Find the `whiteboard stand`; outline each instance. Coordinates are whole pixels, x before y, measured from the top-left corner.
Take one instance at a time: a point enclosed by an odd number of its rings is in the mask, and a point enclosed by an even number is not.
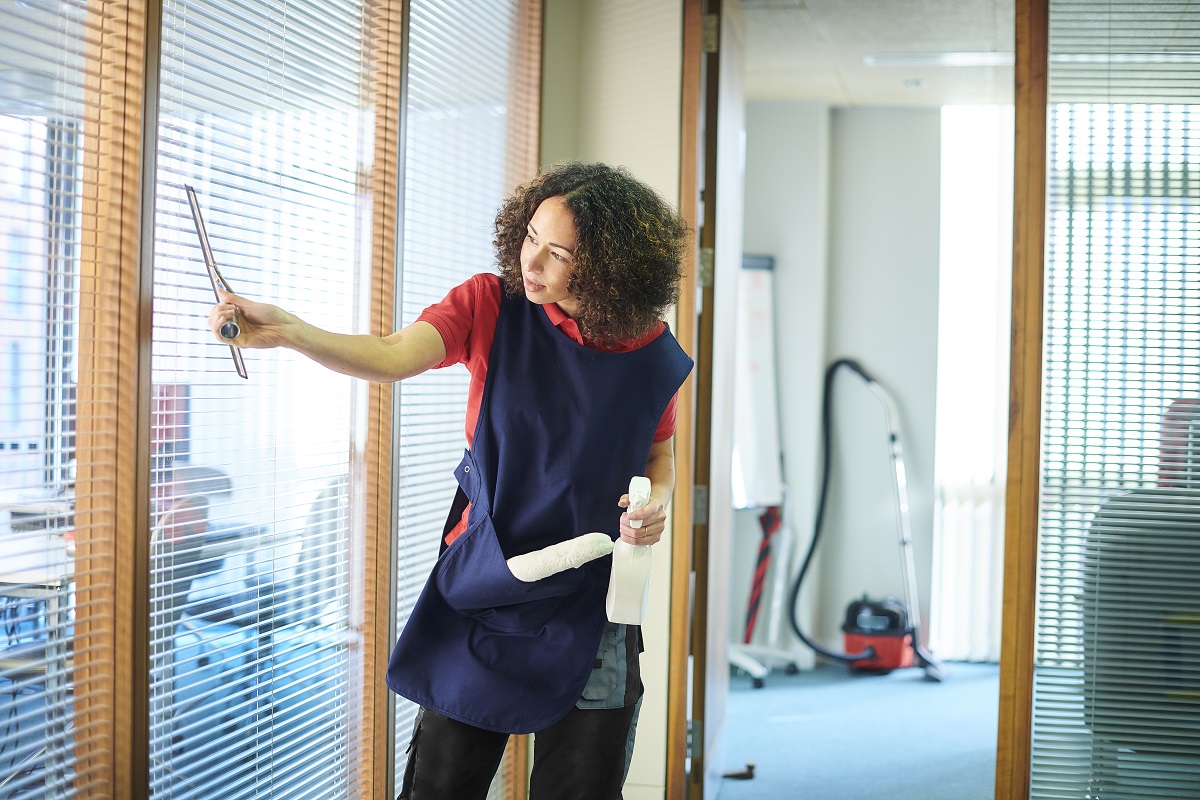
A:
[[[780,505],[785,516],[780,530],[773,535],[772,556],[774,563],[770,586],[764,588],[766,606],[767,645],[730,642],[728,661],[751,676],[755,688],[761,688],[772,667],[784,666],[789,674],[798,671],[799,654],[779,647],[780,629],[790,591],[790,563],[792,535],[788,520],[790,508],[783,483],[776,373],[774,257],[744,253],[738,279],[738,303],[735,341],[732,494],[735,509],[752,509]]]
[[[787,674],[796,674],[800,671],[796,653],[775,647],[751,644],[731,644],[729,659],[731,664],[751,675],[753,688],[763,688],[767,676],[771,670],[771,665],[782,665]]]
[[[732,643],[730,647],[728,657],[729,663],[745,672],[751,676],[754,688],[762,688],[765,684],[765,679],[770,671],[767,666],[749,653],[748,649],[751,645]]]
[[[800,652],[779,647],[781,625],[787,600],[790,595],[790,567],[792,531],[788,519],[789,515],[785,489],[784,521],[779,531],[774,537],[774,565],[769,592],[769,604],[767,608],[767,645],[736,642],[730,643],[728,659],[731,664],[751,676],[753,688],[762,688],[765,684],[765,679],[773,668],[783,667],[787,674],[799,673]]]

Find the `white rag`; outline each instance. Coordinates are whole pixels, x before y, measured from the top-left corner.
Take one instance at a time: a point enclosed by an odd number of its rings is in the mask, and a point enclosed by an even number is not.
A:
[[[614,543],[607,534],[600,532],[591,532],[539,550],[513,557],[507,560],[510,571],[518,579],[524,582],[533,582],[565,570],[578,567],[590,561],[613,552]]]

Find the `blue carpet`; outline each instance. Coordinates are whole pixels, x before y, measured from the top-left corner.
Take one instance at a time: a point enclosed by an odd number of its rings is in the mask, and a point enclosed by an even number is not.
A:
[[[941,684],[925,680],[923,669],[904,669],[885,675],[855,675],[839,666],[822,666],[796,676],[773,672],[762,689],[753,689],[748,676],[733,677],[724,735],[724,772],[743,770],[747,762],[755,762],[755,776],[749,780],[723,779],[717,800],[878,800],[993,800],[994,788],[999,669],[994,665],[956,663],[947,665],[950,674]]]

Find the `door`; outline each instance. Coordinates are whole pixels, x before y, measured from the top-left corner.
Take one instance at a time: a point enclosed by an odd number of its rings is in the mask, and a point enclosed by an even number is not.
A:
[[[745,124],[745,103],[742,80],[743,26],[739,1],[708,0],[701,16],[701,59],[698,151],[700,203],[696,217],[700,248],[697,260],[697,319],[698,341],[692,541],[693,585],[688,777],[687,796],[694,799],[715,797],[719,778],[721,738],[729,688],[727,644],[729,639],[728,601],[732,516],[731,479],[733,412],[732,380],[737,299],[737,278],[741,260]]]

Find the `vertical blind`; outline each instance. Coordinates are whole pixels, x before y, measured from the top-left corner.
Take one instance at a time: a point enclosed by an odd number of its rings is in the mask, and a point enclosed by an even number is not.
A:
[[[368,323],[359,312],[368,269],[369,215],[361,206],[359,175],[369,158],[370,121],[363,109],[363,8],[358,0],[301,0],[297,2],[179,0],[164,4],[155,192],[152,464],[150,746],[152,795],[163,799],[347,797],[354,778],[350,741],[361,719],[352,691],[350,597],[352,529],[347,490],[365,395],[363,387],[288,350],[244,351],[248,379],[236,375],[229,347],[213,339],[205,321],[213,297],[183,185],[195,186],[215,259],[232,289],[252,299],[273,303],[328,331],[361,332]]]
[[[529,0],[488,0],[465,5],[445,0],[414,0],[410,3],[400,296],[402,325],[412,323],[423,309],[474,273],[495,270],[491,224],[501,203],[518,182],[532,178],[536,167],[527,156],[538,135],[529,106],[536,108],[536,72],[532,82],[524,71],[536,67],[540,17]],[[397,621],[402,628],[437,556],[443,528],[455,490],[453,472],[465,447],[464,423],[468,376],[463,366],[433,371],[402,383],[399,389],[398,464]],[[398,793],[416,709],[411,702],[397,697],[395,734]],[[493,796],[501,796],[502,769],[493,788]]]
[[[1038,599],[1030,796],[1038,798],[1200,798],[1200,467],[1200,69],[1200,8],[1188,3],[1050,3],[1049,132],[1041,502]]]
[[[125,17],[119,3],[41,1],[4,4],[0,11],[0,608],[4,620],[0,643],[0,796],[8,799],[69,797],[103,789],[105,780],[87,754],[102,746],[103,730],[85,721],[86,709],[110,704],[112,605],[76,602],[78,586],[112,596],[114,531],[74,518],[77,500],[106,515],[115,507],[110,484],[89,481],[76,493],[77,468],[113,474],[106,446],[116,437],[113,417],[95,421],[88,441],[76,441],[76,396],[84,353],[102,353],[114,348],[118,333],[104,323],[104,314],[83,314],[113,299],[122,287],[111,265],[120,258],[120,229],[116,226],[101,238],[97,183],[111,179],[96,135],[112,88],[108,83],[124,56],[112,31]],[[96,369],[94,359],[87,375],[92,396],[112,396],[117,376],[112,369]],[[93,182],[85,193],[85,160]],[[85,659],[90,671],[80,675],[75,670]]]

